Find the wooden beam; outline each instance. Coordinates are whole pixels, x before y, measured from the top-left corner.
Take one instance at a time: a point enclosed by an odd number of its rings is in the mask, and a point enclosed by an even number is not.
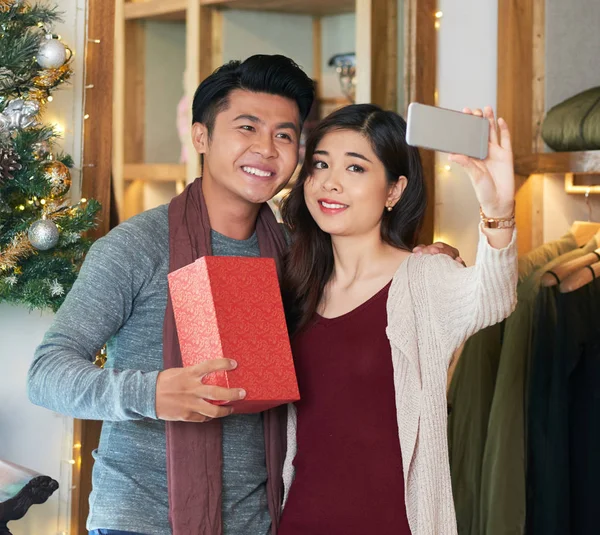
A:
[[[524,179],[521,177],[517,177],[516,210],[516,224],[518,229],[517,240],[518,250],[524,254],[533,248],[543,244],[543,217],[544,191],[543,187],[544,175],[540,174],[534,174]]]
[[[113,79],[114,32],[115,6],[114,2],[104,2],[100,0],[89,0],[88,33],[89,38],[100,42],[88,42],[86,57],[86,86],[93,85],[93,88],[86,89],[85,111],[90,117],[90,127],[84,122],[84,130],[82,196],[97,199],[102,205],[99,227],[88,234],[95,238],[102,236],[107,233],[109,229],[111,194],[110,195],[111,181]]]
[[[73,457],[75,461],[73,473],[78,475],[77,480],[73,479],[73,490],[71,498],[71,522],[70,533],[74,535],[88,535],[86,523],[89,512],[89,496],[92,490],[92,472],[94,461],[92,453],[98,447],[102,425],[102,421],[81,420],[75,419],[73,426]]]
[[[506,120],[511,130],[512,144],[514,153],[517,158],[531,154],[532,150],[533,130],[533,86],[532,82],[534,78],[533,55],[534,15],[533,2],[529,0],[498,0],[498,105],[498,115]]]
[[[85,82],[86,88],[85,111],[93,121],[93,126],[88,127],[84,126],[82,193],[84,197],[97,199],[102,205],[98,228],[88,234],[97,239],[106,234],[110,228],[111,186],[112,167],[111,163],[113,123],[113,60],[115,53],[115,16],[118,3],[101,0],[89,0],[87,28],[88,42],[86,53],[86,63]],[[86,522],[89,511],[88,499],[92,486],[93,450],[97,448],[102,422],[74,420],[74,457],[76,461],[73,472],[71,506],[70,532],[75,535],[87,535]]]
[[[371,102],[387,110],[396,111],[397,105],[398,40],[397,29],[398,23],[397,0],[371,0]]]
[[[548,174],[557,173],[600,173],[600,150],[594,151],[586,151],[564,152],[545,153],[531,154],[516,158],[515,165],[515,170],[518,175],[526,176],[536,173],[544,173]]]
[[[113,62],[113,106],[112,110],[114,119],[112,137],[113,141],[112,162],[112,172],[114,204],[118,213],[116,219],[121,220],[123,214],[124,196],[124,185],[123,174],[125,139],[125,128],[124,124],[125,108],[125,47],[125,33],[124,0],[115,0],[115,7],[114,55]]]
[[[397,53],[397,0],[356,0],[356,56],[357,72],[356,103],[372,103],[380,106],[385,109],[396,110],[397,104],[397,66],[398,62]]]
[[[372,64],[371,50],[372,40],[372,0],[356,0],[356,88],[355,101],[357,104],[370,103],[372,98],[371,92]]]
[[[565,192],[569,194],[588,195],[596,195],[600,194],[600,175],[594,175],[595,180],[596,184],[577,184],[575,178],[575,173],[567,173],[565,176]]]
[[[322,94],[322,69],[323,71],[322,62],[322,18],[319,16],[314,16],[312,20],[312,39],[313,61],[313,70],[312,77],[316,84],[316,98],[320,98]]]
[[[133,180],[135,181],[125,183],[124,198],[124,203],[122,217],[121,221],[124,221],[144,211],[144,190],[145,182],[141,180]]]
[[[188,0],[147,0],[142,2],[124,2],[124,13],[125,20],[140,19],[159,18],[173,20],[185,20],[185,12],[188,4]]]
[[[506,120],[511,130],[512,144],[516,163],[532,156],[533,149],[537,144],[535,121],[541,105],[541,83],[535,79],[540,75],[541,63],[540,38],[534,36],[541,31],[541,5],[538,0],[498,0],[498,80],[497,103],[498,115]],[[543,177],[525,172],[522,165],[516,164],[517,194],[517,206],[516,215],[518,231],[518,248],[521,255],[543,243],[543,236],[539,229],[543,227],[543,211],[541,207]],[[534,54],[534,42],[538,46]],[[534,96],[537,101],[534,108]]]
[[[217,9],[211,9],[211,17],[212,21],[211,26],[211,31],[212,43],[211,47],[212,51],[211,70],[213,71],[223,64],[223,19],[222,12]]]
[[[123,119],[124,139],[124,160],[125,164],[143,162],[145,158],[145,87],[146,35],[144,21],[126,21],[125,28],[125,77],[124,81],[125,91],[125,107]]]
[[[326,16],[353,12],[355,9],[355,0],[200,0],[201,5],[215,7],[235,9],[279,12],[285,13]]]
[[[545,112],[545,56],[546,52],[545,41],[545,4],[546,0],[533,0],[533,38],[532,75],[532,132],[533,136],[531,149],[533,153],[539,153],[544,151],[544,143],[541,137],[541,130]]]
[[[198,0],[188,0],[186,35],[186,94],[190,103],[193,101],[193,96],[200,82],[212,72],[214,59],[212,47],[213,43],[212,25],[214,8],[208,7],[201,7]],[[189,157],[187,164],[186,181],[191,184],[200,174],[199,159],[191,141],[191,136],[188,136],[187,146]]]
[[[437,32],[435,28],[435,13],[437,9],[437,0],[405,0],[404,8],[405,12],[405,99],[407,107],[410,102],[417,102],[429,105],[436,105],[437,51]],[[435,203],[435,152],[426,150],[420,150],[425,181],[427,189],[427,209],[418,242],[428,244],[432,242],[434,231]]]
[[[154,164],[133,163],[124,165],[124,179],[127,181],[142,181],[175,182],[185,180],[186,172],[186,166],[183,164]]]

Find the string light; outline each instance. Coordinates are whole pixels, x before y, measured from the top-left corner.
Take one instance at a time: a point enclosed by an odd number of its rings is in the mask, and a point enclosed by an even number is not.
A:
[[[448,172],[449,171],[451,170],[451,166],[448,164],[447,163],[444,167],[444,170]]]
[[[19,205],[19,210],[23,211],[25,210],[25,206],[23,205]]]
[[[435,14],[435,16],[437,19],[441,19],[443,17],[443,13],[442,11],[438,11]]]
[[[440,29],[440,25],[441,27],[439,20],[436,20],[434,25],[435,27],[435,29]]]
[[[50,102],[54,101],[53,100],[53,95],[52,97],[51,95],[47,97],[47,101]]]
[[[43,198],[40,202],[41,205],[45,205],[46,204],[46,200],[44,199]]]
[[[80,202],[81,204],[85,204],[87,201],[87,199],[86,198],[82,198]]]
[[[88,118],[90,117],[89,114],[85,114],[83,117],[84,120],[90,119]]]

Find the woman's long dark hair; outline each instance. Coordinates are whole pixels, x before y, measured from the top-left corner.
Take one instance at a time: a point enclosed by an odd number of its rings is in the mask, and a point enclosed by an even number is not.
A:
[[[418,150],[405,143],[406,123],[398,114],[367,104],[348,106],[332,113],[317,126],[307,140],[305,159],[297,181],[282,206],[283,221],[291,234],[292,242],[284,263],[283,295],[290,333],[295,333],[307,324],[315,314],[327,283],[333,273],[334,261],[330,235],[321,230],[312,217],[306,205],[304,195],[304,183],[313,175],[313,155],[319,143],[328,132],[339,130],[349,130],[361,133],[370,143],[373,150],[384,166],[390,186],[397,182],[400,176],[407,176],[407,185],[400,200],[390,212],[383,210],[381,229],[381,237],[384,242],[402,249],[412,249],[415,245],[426,207],[426,194],[421,162]]]

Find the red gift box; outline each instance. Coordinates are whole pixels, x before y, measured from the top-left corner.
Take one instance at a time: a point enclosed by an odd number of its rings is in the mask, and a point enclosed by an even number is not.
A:
[[[259,412],[300,399],[275,264],[272,258],[256,258],[207,256],[169,274],[168,278],[182,358],[184,366],[192,366],[210,359],[227,358],[235,360],[238,364],[236,370],[212,373],[204,378],[204,383],[230,388],[244,388],[247,393],[245,399],[231,403],[236,413],[250,413]]]

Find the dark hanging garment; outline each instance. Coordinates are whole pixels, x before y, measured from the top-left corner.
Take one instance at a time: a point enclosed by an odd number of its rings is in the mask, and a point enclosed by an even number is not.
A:
[[[535,372],[542,376],[532,375],[529,410],[528,487],[528,535],[585,535],[598,533],[600,524],[600,388],[600,281],[598,280],[574,292],[562,294],[545,289],[539,296],[534,350]],[[553,300],[556,304],[556,314],[552,317]]]

